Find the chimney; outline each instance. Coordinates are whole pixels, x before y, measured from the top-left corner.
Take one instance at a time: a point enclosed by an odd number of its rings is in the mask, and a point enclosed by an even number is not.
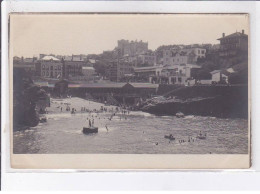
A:
[[[224,38],[225,37],[225,33],[222,33],[222,37]]]
[[[244,34],[244,30],[242,30],[242,34]]]

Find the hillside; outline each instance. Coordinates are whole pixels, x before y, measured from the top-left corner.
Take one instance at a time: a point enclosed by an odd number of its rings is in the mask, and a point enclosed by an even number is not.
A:
[[[248,82],[247,78],[248,76],[248,54],[249,53],[240,51],[237,55],[233,56],[225,57],[221,57],[219,56],[219,52],[214,52],[207,54],[206,58],[197,60],[199,61],[196,63],[202,67],[194,76],[195,79],[209,79],[212,77],[211,76],[210,72],[214,70],[221,70],[226,73],[229,77],[230,78],[231,76],[230,83],[233,84],[247,84]],[[225,71],[229,68],[233,68],[233,69],[235,73],[231,74]]]

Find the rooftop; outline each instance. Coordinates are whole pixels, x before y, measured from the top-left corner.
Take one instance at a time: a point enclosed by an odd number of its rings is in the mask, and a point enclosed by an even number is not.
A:
[[[52,56],[45,56],[40,60],[47,61],[51,60],[56,61],[61,61],[57,58]]]
[[[222,37],[216,40],[220,40],[228,38],[239,37],[247,37],[249,36],[245,34],[240,32],[235,32],[235,33]]]
[[[136,88],[157,88],[158,86],[158,84],[144,83],[119,83],[113,82],[115,83],[92,83],[76,84],[69,84],[68,88],[76,88],[80,87],[85,88],[121,88],[125,86],[127,84],[129,84]]]
[[[82,67],[82,70],[96,70],[92,67]]]
[[[135,70],[148,70],[153,69],[160,68],[163,66],[149,66],[145,67],[137,67],[133,69]]]
[[[221,72],[221,70],[215,70],[209,73],[214,74]]]

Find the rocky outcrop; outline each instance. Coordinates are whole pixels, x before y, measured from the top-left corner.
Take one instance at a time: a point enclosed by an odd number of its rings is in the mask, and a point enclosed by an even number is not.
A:
[[[17,130],[26,129],[27,126],[30,127],[36,126],[39,122],[39,116],[35,109],[38,99],[46,95],[45,91],[40,88],[40,87],[35,85],[28,74],[23,70],[21,69],[14,69],[13,90],[13,118],[14,130]]]
[[[178,112],[182,112],[186,115],[192,115],[209,116],[229,118],[248,118],[248,86],[194,86],[192,87],[185,87],[172,93],[171,96],[164,100],[154,103],[151,102],[141,107],[141,110],[147,112],[155,114],[166,115],[174,115]]]

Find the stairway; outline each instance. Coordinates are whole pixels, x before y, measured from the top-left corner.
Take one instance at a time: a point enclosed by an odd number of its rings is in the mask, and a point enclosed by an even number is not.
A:
[[[118,101],[111,95],[109,94],[107,94],[107,103],[113,105],[119,105]]]

